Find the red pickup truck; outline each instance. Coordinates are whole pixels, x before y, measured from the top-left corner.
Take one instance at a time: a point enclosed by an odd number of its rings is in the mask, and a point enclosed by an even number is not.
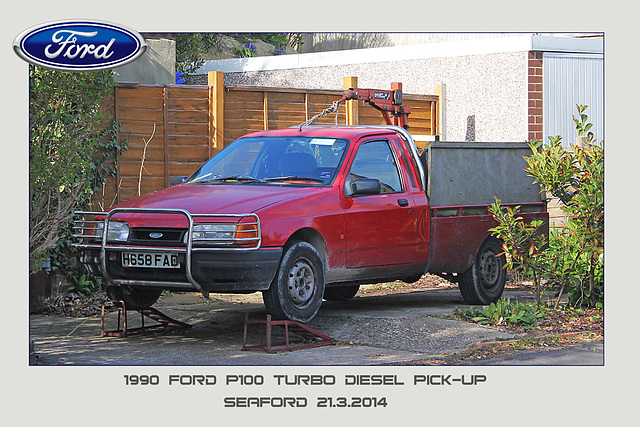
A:
[[[177,185],[127,201],[106,212],[82,212],[78,224],[82,262],[104,278],[108,295],[137,310],[152,305],[163,290],[223,293],[246,293],[261,291],[267,311],[276,318],[307,322],[317,314],[323,300],[347,300],[355,295],[360,285],[398,279],[413,283],[428,271],[458,282],[464,300],[472,304],[487,304],[500,298],[506,281],[501,244],[488,230],[496,224],[486,210],[495,195],[506,204],[519,204],[526,220],[541,219],[549,223],[545,205],[533,180],[523,173],[527,144],[430,143],[421,155],[408,131],[398,126],[308,126],[254,133],[237,139]]]

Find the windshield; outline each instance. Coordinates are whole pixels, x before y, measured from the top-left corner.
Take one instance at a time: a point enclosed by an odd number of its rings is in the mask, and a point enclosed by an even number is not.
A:
[[[212,158],[193,174],[186,182],[191,183],[242,182],[271,182],[302,181],[306,184],[321,185],[330,184],[333,180],[346,151],[347,141],[342,139],[301,137],[245,137],[235,141]]]

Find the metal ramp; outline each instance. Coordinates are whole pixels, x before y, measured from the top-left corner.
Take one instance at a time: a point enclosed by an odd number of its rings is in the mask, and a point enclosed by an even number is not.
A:
[[[336,345],[338,341],[326,335],[312,329],[302,323],[289,320],[272,320],[271,315],[267,315],[265,319],[250,319],[248,314],[245,314],[243,341],[242,351],[252,350],[261,351],[268,353],[276,353],[286,351],[291,351],[311,348],[328,345]],[[261,336],[260,344],[247,345],[248,331],[248,326],[251,324],[264,325],[264,332]],[[274,327],[284,327],[284,341],[273,342],[273,333]],[[294,338],[290,338],[290,332],[298,336]]]
[[[109,336],[116,337],[126,337],[129,335],[140,334],[161,328],[189,328],[192,326],[174,319],[154,308],[150,307],[143,309],[128,309],[123,301],[112,301],[114,306],[117,310],[117,329],[109,331],[105,331],[105,323],[106,305],[102,304],[101,317],[101,337]],[[127,311],[138,311],[141,315],[141,322],[142,326],[133,328],[128,327]],[[155,321],[155,324],[145,325],[145,317]]]

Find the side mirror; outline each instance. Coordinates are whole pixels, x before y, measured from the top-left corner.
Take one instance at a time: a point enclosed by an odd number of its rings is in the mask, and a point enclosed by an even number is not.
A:
[[[170,187],[181,184],[182,183],[189,177],[185,176],[173,176],[172,178],[171,176],[169,183],[169,187]]]
[[[375,195],[380,194],[381,190],[381,185],[379,179],[364,178],[360,178],[352,181],[347,187],[350,187],[347,196],[354,196]]]

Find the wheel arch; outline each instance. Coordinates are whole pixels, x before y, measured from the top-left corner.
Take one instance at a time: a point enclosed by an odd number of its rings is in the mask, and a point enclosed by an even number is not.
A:
[[[503,242],[502,240],[489,233],[484,239],[480,241],[480,242],[477,246],[473,251],[472,256],[469,261],[469,263],[467,267],[458,272],[459,274],[464,272],[471,268],[476,259],[479,254],[480,250],[483,246],[489,242],[493,242],[497,243],[500,248],[502,248]]]
[[[322,235],[316,230],[310,227],[306,227],[298,230],[290,236],[284,246],[284,251],[294,243],[292,242],[303,241],[308,243],[315,247],[322,259],[325,270],[327,265],[326,242]]]
[[[459,289],[466,303],[474,305],[487,304],[497,301],[502,295],[506,281],[506,255],[502,249],[503,245],[502,240],[489,234],[482,242],[477,251],[474,262],[470,268],[458,276],[458,281]],[[496,261],[491,263],[486,263],[486,259],[483,254],[492,246],[496,247],[495,251]],[[493,278],[493,271],[497,272]]]
[[[495,242],[502,248],[504,241],[501,239],[497,237],[492,234],[488,234],[482,242],[481,242],[476,251],[476,255],[486,242],[493,241]]]

